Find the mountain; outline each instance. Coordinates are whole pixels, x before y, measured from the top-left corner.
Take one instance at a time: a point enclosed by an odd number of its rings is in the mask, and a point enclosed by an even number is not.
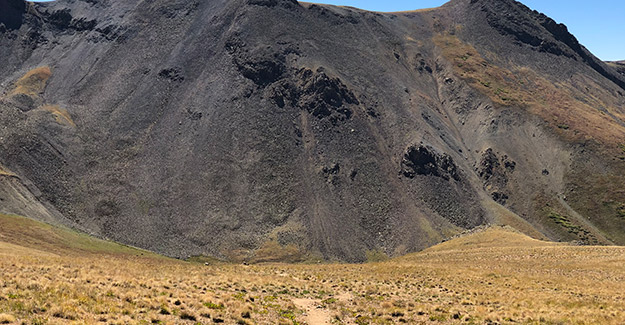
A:
[[[614,61],[612,62],[607,62],[608,64],[609,65],[614,68],[618,72],[622,75],[625,76],[625,61]]]
[[[595,244],[625,244],[625,78],[617,68],[596,58],[570,34],[565,26],[515,1],[453,0],[440,8],[398,13],[380,13],[286,0],[60,0],[43,4],[4,0],[0,5],[0,192],[1,212],[22,215],[53,224],[62,224],[105,238],[176,257],[206,255],[237,261],[305,260],[310,259],[362,261],[379,254],[394,256],[420,250],[464,231],[485,224],[508,224],[535,238]]]

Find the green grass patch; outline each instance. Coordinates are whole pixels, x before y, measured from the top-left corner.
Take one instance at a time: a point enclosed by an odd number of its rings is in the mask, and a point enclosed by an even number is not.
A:
[[[296,319],[295,311],[291,309],[287,309],[285,310],[281,310],[279,311],[280,317],[285,318],[289,320],[294,324],[292,325],[298,325],[300,324]]]
[[[222,303],[217,304],[210,302],[205,302],[203,305],[208,308],[211,309],[217,310],[221,310],[225,308],[224,304]]]
[[[554,211],[549,211],[548,217],[558,225],[566,229],[569,233],[577,235],[587,235],[588,231],[577,225],[571,222],[568,216],[562,215]]]
[[[186,259],[187,262],[202,264],[209,265],[217,265],[225,263],[225,262],[217,258],[209,256],[201,255],[197,255],[199,256],[192,256]]]
[[[366,252],[366,256],[367,262],[381,262],[386,261],[390,258],[385,253],[381,251],[376,249],[377,250],[370,250]]]
[[[20,216],[0,214],[0,237],[2,237],[4,242],[40,251],[65,254],[70,253],[77,254],[101,254],[122,255],[141,256],[159,258],[165,258],[153,253],[134,248],[113,242],[99,239],[71,229],[60,226],[54,226]]]
[[[437,322],[443,322],[447,321],[447,316],[443,314],[438,314],[436,315],[431,315],[429,318],[430,321]]]
[[[337,300],[337,299],[333,297],[329,298],[328,298],[322,301],[322,303],[327,305],[328,304],[332,304],[338,301]]]
[[[360,317],[356,317],[355,322],[358,325],[367,325],[373,323],[373,319],[371,317],[367,316],[358,316]]]

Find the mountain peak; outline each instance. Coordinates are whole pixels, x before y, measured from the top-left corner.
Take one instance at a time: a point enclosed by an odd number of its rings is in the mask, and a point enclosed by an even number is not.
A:
[[[482,26],[484,20],[493,29],[503,36],[510,37],[517,43],[534,49],[537,51],[570,58],[584,63],[625,90],[625,79],[621,76],[610,71],[601,60],[597,58],[580,43],[575,36],[571,34],[565,24],[557,22],[546,15],[530,8],[515,0],[500,0],[496,1],[484,0],[454,0],[449,3],[458,16],[467,21],[471,21],[478,26]],[[472,32],[484,32],[479,27]]]

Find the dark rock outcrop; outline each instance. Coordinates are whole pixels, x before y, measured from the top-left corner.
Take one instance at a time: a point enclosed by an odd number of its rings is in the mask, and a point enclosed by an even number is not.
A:
[[[349,119],[353,113],[348,106],[351,105],[358,105],[359,102],[351,91],[337,78],[330,78],[321,67],[315,72],[309,69],[302,69],[297,74],[299,87],[301,91],[299,95],[298,105],[319,119],[328,118],[334,123]]]
[[[418,175],[439,177],[448,180],[452,179],[460,182],[460,177],[458,169],[449,155],[436,152],[431,146],[421,144],[417,146],[415,145],[409,147],[404,154],[404,157],[402,161],[402,173],[405,177],[414,178]]]
[[[299,5],[297,0],[247,0],[247,3],[251,5],[270,7],[274,7],[279,5],[288,8]]]
[[[3,29],[6,30],[14,30],[19,29],[22,25],[23,21],[23,17],[26,11],[26,2],[23,0],[4,0],[0,2],[0,33]]]
[[[71,30],[80,32],[83,31],[88,31],[92,30],[96,27],[97,23],[96,19],[90,20],[85,19],[87,18],[79,18],[77,19],[72,16],[70,9],[61,9],[63,10],[51,11],[53,12],[43,11],[41,14],[44,19],[53,26],[61,30]]]
[[[507,155],[505,155],[500,158],[496,155],[492,148],[489,148],[483,152],[481,160],[477,169],[479,176],[484,181],[484,188],[492,197],[497,203],[505,204],[509,197],[507,188],[506,187],[509,181],[509,176],[516,170],[516,162],[509,159]]]

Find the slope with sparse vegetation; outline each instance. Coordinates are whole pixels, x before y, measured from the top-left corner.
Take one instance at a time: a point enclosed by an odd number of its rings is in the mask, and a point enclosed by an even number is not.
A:
[[[0,235],[0,320],[10,323],[52,324],[105,322],[112,324],[154,323],[205,324],[215,323],[240,324],[319,324],[323,322],[341,324],[436,323],[620,324],[625,320],[624,272],[625,249],[621,247],[581,247],[535,240],[509,229],[499,228],[483,229],[457,238],[419,253],[383,262],[367,264],[270,264],[242,265],[214,263],[208,265],[172,260],[17,217],[1,215]]]

